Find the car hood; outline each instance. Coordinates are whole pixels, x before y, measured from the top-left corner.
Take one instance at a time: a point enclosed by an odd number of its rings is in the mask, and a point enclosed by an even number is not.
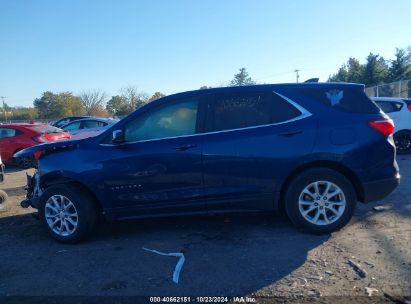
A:
[[[80,139],[62,140],[49,143],[46,143],[33,146],[19,151],[15,154],[14,153],[14,157],[28,157],[34,155],[34,153],[39,152],[46,152],[48,153],[54,151],[65,149],[75,148],[75,147],[86,139],[87,138],[82,138]]]

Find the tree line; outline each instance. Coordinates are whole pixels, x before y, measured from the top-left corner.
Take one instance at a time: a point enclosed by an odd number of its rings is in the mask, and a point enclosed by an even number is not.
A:
[[[411,46],[406,49],[397,48],[395,52],[394,60],[387,60],[378,54],[370,53],[366,58],[364,63],[362,63],[356,58],[350,57],[346,63],[341,66],[337,72],[329,77],[328,81],[337,82],[346,82],[363,83],[368,87],[397,81],[411,79]]]
[[[76,116],[83,115],[105,117],[122,117],[134,111],[143,105],[167,95],[158,91],[151,96],[144,92],[133,86],[128,86],[120,89],[119,94],[109,97],[103,90],[88,90],[75,95],[71,92],[64,92],[56,93],[49,91],[44,91],[41,96],[33,101],[34,107],[9,107],[6,103],[5,108],[9,120],[32,120],[39,119],[52,120],[68,116]],[[233,86],[250,85],[255,83],[251,78],[245,68],[240,68],[238,73],[234,75],[230,85]],[[209,86],[203,86],[199,89],[209,89]]]
[[[6,103],[4,109],[9,120],[31,120],[40,119],[51,120],[69,116],[83,116],[81,115],[104,117],[121,117],[126,115],[145,104],[164,96],[162,92],[155,92],[152,96],[140,91],[135,87],[129,86],[121,89],[118,95],[113,96],[109,99],[108,94],[101,90],[88,90],[75,95],[71,92],[65,92],[55,93],[50,91],[46,91],[42,93],[41,97],[35,99],[33,102],[34,107],[10,107]]]
[[[156,92],[151,96],[135,87],[129,86],[121,89],[118,94],[110,97],[103,90],[88,90],[75,95],[71,92],[64,92],[56,93],[49,91],[43,92],[41,97],[35,99],[33,103],[35,107],[9,107],[6,103],[4,109],[7,113],[10,120],[26,120],[43,119],[50,120],[68,116],[84,115],[106,117],[110,116],[115,117],[122,117],[134,111],[147,103],[167,95],[160,92]],[[396,48],[394,60],[387,60],[378,54],[370,53],[363,64],[358,59],[351,57],[339,68],[337,72],[329,77],[328,81],[337,82],[345,82],[364,83],[367,87],[384,83],[388,83],[400,80],[411,79],[411,46],[406,49]],[[232,80],[227,85],[234,86],[252,85],[257,83],[250,76],[247,70],[243,67],[234,75]],[[203,86],[199,89],[207,89],[212,88],[209,86]],[[411,94],[411,82],[409,82],[409,91]]]

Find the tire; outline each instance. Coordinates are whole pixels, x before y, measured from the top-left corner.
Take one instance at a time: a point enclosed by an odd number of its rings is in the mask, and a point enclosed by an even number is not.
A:
[[[6,192],[2,190],[0,190],[0,212],[7,211],[8,209],[8,196]]]
[[[314,168],[303,172],[294,178],[289,185],[286,191],[285,198],[285,207],[287,215],[294,225],[314,234],[327,234],[338,230],[345,226],[350,220],[354,212],[357,200],[355,190],[351,182],[342,174],[334,170],[326,168]],[[338,189],[341,193],[336,195]],[[316,185],[318,190],[316,192]],[[319,193],[320,195],[314,194]]]
[[[398,132],[394,134],[394,140],[397,151],[397,154],[407,154],[411,153],[411,131],[407,130],[403,130]]]
[[[95,202],[92,196],[81,187],[70,184],[63,184],[51,186],[45,190],[40,199],[39,208],[39,216],[42,224],[51,236],[56,240],[63,243],[77,243],[89,237],[95,227],[97,218],[97,210]],[[63,203],[65,208],[61,208]]]

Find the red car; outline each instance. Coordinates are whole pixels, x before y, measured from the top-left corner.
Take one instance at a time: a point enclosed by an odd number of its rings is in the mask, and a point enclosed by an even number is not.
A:
[[[44,143],[59,140],[68,139],[71,137],[69,133],[47,124],[35,123],[30,124],[28,123],[18,123],[14,124],[0,124],[0,155],[4,163],[13,163],[13,156],[16,152],[25,148]],[[24,159],[16,159],[16,164],[25,169],[30,164]]]

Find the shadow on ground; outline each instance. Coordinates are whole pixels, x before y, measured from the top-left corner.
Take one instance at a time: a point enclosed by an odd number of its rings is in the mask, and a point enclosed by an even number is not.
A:
[[[327,240],[329,236],[315,236],[300,232],[283,219],[263,216],[202,217],[147,220],[102,225],[94,237],[87,242],[75,245],[58,244],[49,238],[31,214],[0,219],[0,229],[7,232],[0,235],[1,256],[0,273],[0,295],[158,295],[236,295],[247,294],[274,283],[301,266],[306,260],[308,252]],[[162,256],[142,250],[143,247],[166,252],[184,252],[186,260],[181,272],[179,285],[172,282],[172,275],[178,258]]]

